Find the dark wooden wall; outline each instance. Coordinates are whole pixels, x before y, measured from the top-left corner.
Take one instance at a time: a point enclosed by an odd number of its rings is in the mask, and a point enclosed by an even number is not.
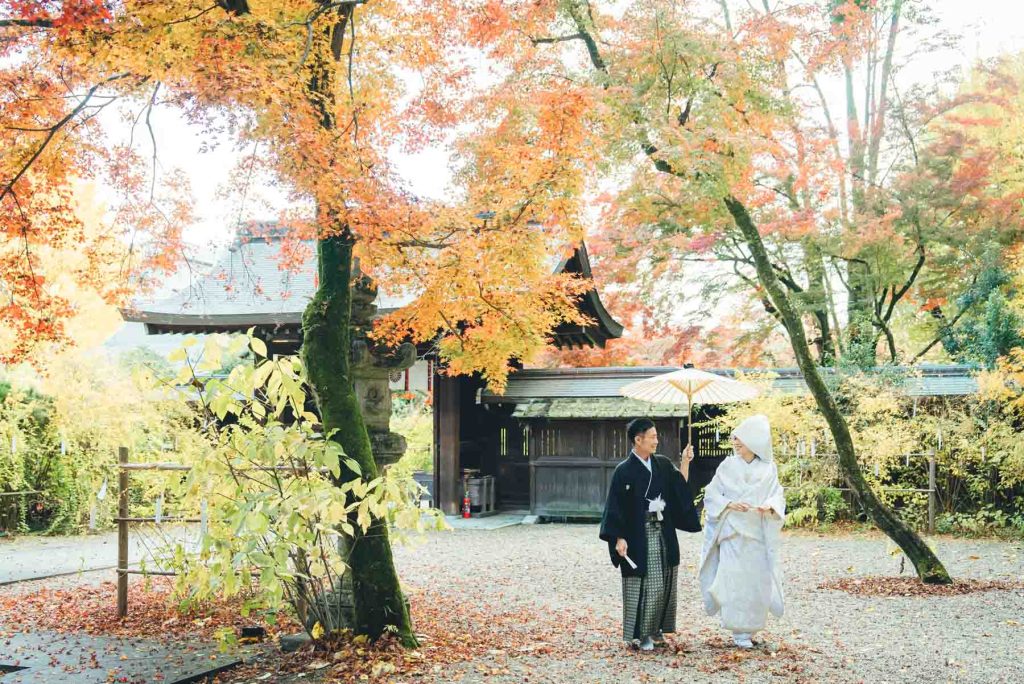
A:
[[[477,395],[484,383],[477,377],[447,377],[439,374],[434,379],[435,456],[434,463],[435,490],[438,494],[436,505],[447,514],[457,514],[461,508],[463,492],[463,470],[472,469],[495,477],[499,508],[526,510],[529,506],[529,465],[525,440],[525,426],[510,415],[515,405],[482,405],[477,403]]]
[[[462,469],[471,468],[495,477],[498,507],[507,510],[527,510],[539,515],[592,518],[601,516],[613,468],[628,454],[625,419],[523,420],[512,418],[513,404],[480,405],[476,398],[482,383],[478,378],[434,376],[435,459],[434,466],[436,505],[447,514],[457,514],[462,504]],[[714,415],[715,407],[694,414],[695,461],[691,465],[690,484],[695,493],[708,484],[722,459],[732,451],[725,441],[729,435],[715,433],[714,425],[698,425]],[[659,435],[659,451],[677,463],[686,438],[686,419],[667,418],[655,420]]]
[[[498,507],[507,510],[528,510],[530,505],[530,465],[526,437],[528,433],[525,424],[511,416],[514,405],[494,405],[489,408],[493,412],[496,428],[495,463],[493,471],[496,476]]]
[[[714,425],[704,424],[723,413],[723,409],[716,406],[698,407],[693,417],[693,436],[695,447],[695,459],[691,464],[689,482],[691,489],[695,494],[704,488],[711,480],[720,463],[733,452],[729,443],[729,434],[724,432],[716,432]],[[681,420],[680,433],[684,446],[687,438],[687,422],[685,417]]]
[[[526,420],[528,431],[527,444],[531,477],[531,512],[535,514],[571,517],[597,517],[601,514],[614,468],[629,452],[624,420]],[[678,420],[673,418],[655,420],[659,435],[659,452],[678,463],[680,450]]]

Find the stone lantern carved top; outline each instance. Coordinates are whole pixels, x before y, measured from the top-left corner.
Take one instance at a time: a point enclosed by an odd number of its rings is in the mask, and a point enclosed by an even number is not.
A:
[[[374,345],[368,340],[363,338],[352,341],[352,361],[353,371],[358,374],[366,374],[379,375],[386,378],[396,371],[401,371],[413,366],[416,360],[417,352],[415,345],[407,342],[402,344],[395,348],[391,348]]]
[[[353,327],[364,333],[369,331],[377,312],[377,306],[375,302],[378,292],[377,288],[370,277],[360,272],[357,260],[354,266],[354,273],[351,292],[351,320]]]
[[[394,463],[400,459],[406,448],[405,438],[389,429],[392,411],[390,380],[392,373],[410,368],[415,364],[417,353],[415,345],[406,342],[396,347],[388,347],[374,344],[369,335],[377,310],[376,303],[377,289],[369,277],[360,273],[357,262],[352,287],[351,321],[354,333],[351,350],[352,374],[356,393],[370,437],[375,460],[380,467]]]

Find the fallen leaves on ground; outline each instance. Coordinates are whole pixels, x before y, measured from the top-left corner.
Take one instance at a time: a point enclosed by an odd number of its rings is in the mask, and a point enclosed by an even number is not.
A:
[[[0,628],[8,630],[48,630],[65,633],[168,639],[213,639],[219,629],[246,626],[260,626],[266,628],[268,636],[300,629],[288,616],[278,616],[277,625],[271,625],[254,612],[247,619],[241,616],[243,599],[208,601],[182,612],[173,597],[171,582],[168,578],[154,578],[149,584],[138,582],[129,584],[128,616],[120,619],[116,612],[116,583],[108,582],[97,585],[54,590],[42,588],[27,592],[11,591],[0,594]]]
[[[819,584],[818,589],[837,590],[861,596],[906,597],[956,596],[980,592],[1024,590],[1024,581],[961,579],[947,585],[925,584],[915,577],[865,576],[867,577],[833,579]]]
[[[806,647],[798,648],[784,642],[767,643],[757,638],[754,639],[755,647],[750,649],[737,649],[730,640],[717,634],[707,639],[704,645],[712,651],[712,659],[699,662],[695,667],[703,673],[714,673],[738,669],[747,664],[759,671],[782,677],[787,681],[803,683],[815,681],[814,677],[809,676],[806,672],[809,653],[818,653],[815,649]]]
[[[556,609],[510,598],[492,588],[467,585],[411,588],[408,592],[420,646],[409,650],[389,635],[372,644],[358,638],[341,639],[318,648],[308,647],[286,655],[273,647],[254,660],[217,676],[220,682],[322,682],[447,681],[456,670],[472,677],[500,682],[545,681],[545,674],[556,662],[563,671],[571,668],[584,675],[600,662],[609,672],[627,671],[646,679],[650,665],[709,673],[731,671],[740,676],[753,670],[767,671],[794,682],[805,681],[810,649],[776,641],[749,651],[738,651],[716,631],[687,632],[670,636],[668,646],[647,654],[629,651],[621,641],[617,621],[581,609]],[[116,587],[113,583],[58,590],[43,589],[0,595],[0,609],[6,630],[51,630],[68,633],[159,638],[167,640],[213,639],[218,629],[262,622],[240,618],[241,601],[207,603],[186,613],[178,612],[168,582],[131,585],[128,618],[116,618]],[[296,622],[285,619],[283,626],[266,626],[271,639],[281,632],[299,632]]]
[[[371,644],[355,638],[342,639],[317,650],[310,646],[294,654],[283,654],[273,662],[273,675],[279,677],[317,671],[318,675],[332,682],[391,681],[405,677],[439,675],[452,665],[484,660],[472,665],[481,676],[509,675],[508,660],[522,656],[571,657],[574,644],[554,638],[568,625],[580,622],[566,611],[528,614],[512,605],[505,608],[446,593],[418,590],[409,593],[413,621],[420,644],[417,649],[406,649],[392,636],[386,636]],[[224,681],[255,681],[271,664],[265,661],[225,673]]]

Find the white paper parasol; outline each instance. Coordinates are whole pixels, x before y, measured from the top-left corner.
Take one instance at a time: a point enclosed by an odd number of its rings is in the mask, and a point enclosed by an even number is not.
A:
[[[620,388],[620,392],[624,397],[655,403],[686,405],[688,413],[688,444],[692,444],[692,405],[697,404],[720,404],[752,400],[758,396],[761,391],[756,386],[720,375],[692,368],[684,368],[679,370],[631,383]]]

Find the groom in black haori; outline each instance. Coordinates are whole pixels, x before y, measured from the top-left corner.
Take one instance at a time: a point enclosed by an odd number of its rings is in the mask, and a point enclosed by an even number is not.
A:
[[[612,564],[620,569],[622,576],[623,611],[623,639],[639,650],[650,650],[664,641],[664,633],[675,632],[679,549],[676,531],[699,532],[701,527],[688,483],[689,465],[693,457],[692,446],[688,445],[682,456],[681,473],[668,457],[654,453],[658,444],[657,430],[651,419],[639,418],[627,424],[627,435],[631,450],[626,459],[619,463],[613,474],[600,529],[600,538],[608,543]]]

